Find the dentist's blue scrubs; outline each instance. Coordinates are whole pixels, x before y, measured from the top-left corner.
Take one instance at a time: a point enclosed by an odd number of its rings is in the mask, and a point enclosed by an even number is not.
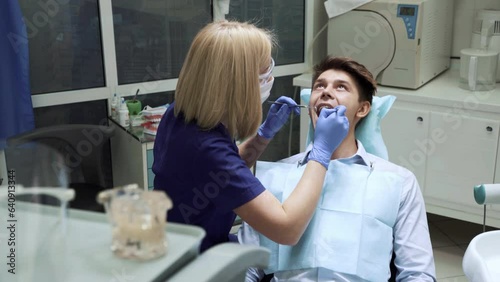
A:
[[[255,178],[238,153],[238,149],[224,125],[220,124],[210,130],[203,130],[193,122],[186,124],[182,113],[175,117],[174,112],[175,103],[172,103],[164,115],[158,128],[154,146],[154,161],[152,169],[155,175],[154,184],[154,189],[165,191],[173,202],[173,208],[167,213],[167,221],[196,225],[205,229],[206,235],[201,244],[201,252],[217,244],[229,241],[238,241],[235,237],[229,237],[229,233],[236,216],[233,210],[255,198],[265,190],[259,180]]]

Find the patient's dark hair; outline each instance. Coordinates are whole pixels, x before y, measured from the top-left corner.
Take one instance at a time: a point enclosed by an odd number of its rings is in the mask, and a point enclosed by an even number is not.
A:
[[[357,62],[352,59],[347,57],[342,57],[328,56],[321,61],[321,62],[314,66],[313,73],[312,81],[313,85],[320,75],[324,72],[331,69],[339,71],[343,71],[349,74],[353,79],[356,84],[360,97],[359,98],[360,101],[368,101],[372,104],[372,99],[375,94],[377,89],[377,85],[376,81],[370,71],[363,65]]]

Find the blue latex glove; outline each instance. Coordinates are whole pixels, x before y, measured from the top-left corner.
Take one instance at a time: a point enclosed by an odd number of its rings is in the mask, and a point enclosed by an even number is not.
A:
[[[347,135],[349,128],[349,122],[345,114],[346,108],[342,104],[332,109],[322,109],[316,123],[313,147],[309,155],[308,160],[313,160],[317,161],[327,169],[332,155],[333,153]]]
[[[300,113],[300,109],[297,105],[295,101],[289,97],[282,96],[275,101],[284,104],[272,104],[270,108],[267,116],[265,121],[261,125],[258,130],[258,135],[259,135],[267,139],[272,139],[274,136],[282,127],[287,121],[289,116],[292,111],[297,115],[301,114]]]

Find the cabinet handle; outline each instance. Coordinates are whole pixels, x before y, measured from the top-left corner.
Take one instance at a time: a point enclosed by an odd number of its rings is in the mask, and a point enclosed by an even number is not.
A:
[[[418,118],[417,116],[417,121],[419,122],[423,122],[423,118],[419,116]]]
[[[487,126],[486,129],[488,132],[492,132],[493,130],[494,129],[490,126]]]

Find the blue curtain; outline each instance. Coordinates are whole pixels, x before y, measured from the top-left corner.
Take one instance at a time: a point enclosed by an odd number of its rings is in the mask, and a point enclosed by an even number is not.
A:
[[[34,117],[31,97],[29,77],[29,53],[27,32],[18,0],[1,0],[0,3],[0,149],[3,149],[5,145],[5,139],[34,128]]]

